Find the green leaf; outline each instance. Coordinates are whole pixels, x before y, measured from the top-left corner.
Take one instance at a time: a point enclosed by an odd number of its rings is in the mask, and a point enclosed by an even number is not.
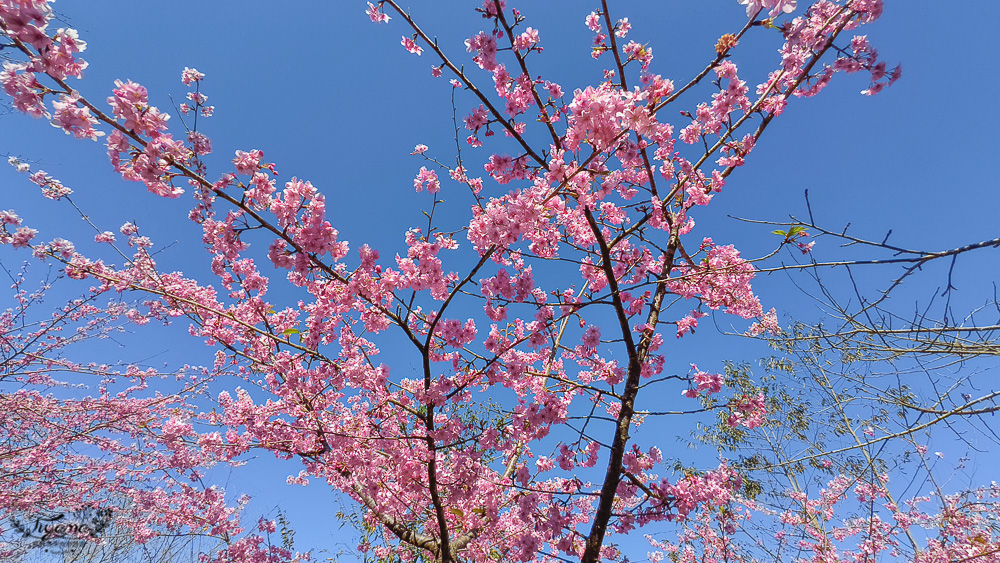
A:
[[[282,335],[287,336],[288,336],[292,334],[298,334],[300,331],[297,329],[293,328],[289,328],[282,331]]]
[[[786,232],[783,230],[776,230],[772,231],[772,235],[773,234],[785,237],[787,236]]]

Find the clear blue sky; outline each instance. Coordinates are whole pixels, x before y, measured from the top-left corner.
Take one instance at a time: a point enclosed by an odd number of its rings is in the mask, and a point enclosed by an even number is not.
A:
[[[296,5],[254,0],[147,2],[96,0],[85,3],[59,2],[55,7],[89,44],[85,80],[74,85],[92,101],[106,98],[115,79],[131,79],[149,87],[151,102],[166,110],[187,91],[178,78],[186,65],[208,74],[202,90],[217,109],[215,116],[198,124],[215,142],[209,174],[221,172],[235,150],[261,149],[285,179],[295,176],[309,180],[326,194],[331,222],[355,248],[365,241],[389,257],[402,248],[405,228],[424,223],[418,211],[429,200],[412,190],[412,177],[423,162],[407,154],[420,142],[444,162],[452,162],[451,89],[446,79],[431,78],[431,54],[415,57],[398,45],[404,24],[371,25],[364,14],[365,2],[343,0]],[[888,1],[883,19],[864,30],[890,63],[903,62],[903,80],[872,99],[857,93],[868,85],[864,75],[840,76],[818,98],[794,101],[789,111],[768,130],[746,167],[734,173],[719,201],[695,217],[721,243],[737,243],[746,257],[767,253],[776,241],[766,228],[736,222],[727,215],[776,220],[805,215],[803,191],[808,188],[816,220],[834,229],[852,223],[852,233],[880,240],[890,227],[894,243],[941,250],[997,236],[999,150],[995,138],[1000,118],[992,97],[999,87],[992,36],[1000,19],[1000,4],[989,0],[960,3],[943,12],[940,1]],[[132,219],[161,247],[160,265],[204,278],[208,265],[197,228],[185,219],[190,200],[169,201],[149,195],[141,185],[121,181],[106,162],[103,145],[74,140],[42,122],[11,113],[0,118],[0,153],[17,156],[42,168],[75,190],[74,200],[98,225],[111,230]],[[706,64],[718,35],[738,30],[746,16],[735,0],[666,1],[612,4],[615,18],[628,16],[633,25],[630,37],[653,46],[653,70],[682,84]],[[598,4],[564,0],[515,3],[541,33],[544,52],[531,71],[561,84],[566,92],[597,82],[608,61],[588,57],[590,34],[582,20]],[[229,490],[253,494],[262,513],[278,505],[290,512],[300,547],[338,549],[334,497],[315,486],[305,490],[282,484],[298,467],[263,460],[253,480],[234,472]],[[70,208],[42,200],[22,175],[0,167],[0,209],[13,208],[44,237],[88,240],[91,236]],[[483,20],[472,10],[479,2],[441,0],[411,3],[412,14],[455,60],[474,67],[462,41],[479,30]],[[694,362],[705,369],[721,369],[723,360],[750,361],[769,352],[755,342],[719,338],[707,329],[684,343],[685,357],[677,357],[675,368]],[[956,270],[958,308],[986,301],[999,271],[996,250],[986,250],[959,260]],[[781,319],[817,320],[821,312],[781,274],[760,279],[755,286],[766,308],[777,307]],[[210,350],[172,333],[125,353],[139,360],[153,354],[158,362],[207,363]],[[776,62],[777,37],[756,34],[733,56],[747,82],[755,85]],[[944,282],[942,269],[932,269],[897,298],[904,313]],[[845,256],[824,239],[815,250],[819,260]],[[891,278],[895,270],[862,275],[871,284]],[[472,100],[458,93],[459,119],[467,112]],[[21,260],[4,249],[0,256],[6,266]],[[488,76],[477,69],[472,74],[488,84]],[[686,110],[704,98],[690,97]]]

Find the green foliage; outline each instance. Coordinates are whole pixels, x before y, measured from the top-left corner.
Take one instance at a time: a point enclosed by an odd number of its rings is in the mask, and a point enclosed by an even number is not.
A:
[[[291,527],[283,512],[279,511],[277,515],[277,521],[282,541],[282,547],[290,552],[294,552],[294,543],[295,531]]]

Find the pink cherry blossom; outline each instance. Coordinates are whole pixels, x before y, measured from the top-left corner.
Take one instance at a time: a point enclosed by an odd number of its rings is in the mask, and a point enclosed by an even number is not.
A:
[[[182,83],[189,86],[193,82],[197,82],[202,80],[205,78],[205,74],[198,71],[195,69],[186,67],[182,72]]]
[[[414,39],[409,37],[404,36],[401,41],[401,43],[408,52],[418,55],[422,55],[423,49],[415,43]]]
[[[619,20],[616,24],[614,32],[617,37],[621,38],[625,38],[632,27],[627,17]]]
[[[78,102],[79,97],[73,96],[61,95],[58,101],[52,103],[54,110],[52,125],[64,130],[67,134],[71,134],[77,138],[84,138],[95,140],[99,137],[104,136],[104,132],[98,130],[93,127],[99,122],[91,113],[89,108],[80,106]]]
[[[366,9],[366,13],[372,22],[377,24],[386,23],[391,19],[388,15],[381,11],[381,2],[378,7],[369,2],[368,2],[368,8]]]
[[[515,39],[515,49],[522,51],[526,51],[535,47],[540,42],[539,37],[538,30],[529,27]]]
[[[746,10],[748,18],[761,10],[768,10],[769,17],[773,18],[782,13],[791,13],[796,10],[797,0],[738,0],[739,4],[746,5]]]
[[[414,180],[414,187],[417,192],[420,192],[426,186],[428,193],[435,194],[440,191],[440,183],[437,174],[433,170],[429,170],[425,167],[422,166],[417,176]]]

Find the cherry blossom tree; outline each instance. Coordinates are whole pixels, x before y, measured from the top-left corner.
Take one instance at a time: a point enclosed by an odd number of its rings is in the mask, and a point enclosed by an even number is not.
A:
[[[27,267],[19,272],[4,271],[11,277],[15,305],[0,315],[0,372],[3,438],[0,460],[4,522],[0,544],[4,559],[38,551],[31,546],[47,537],[16,522],[39,522],[39,514],[59,516],[81,510],[106,509],[112,516],[113,546],[106,534],[83,534],[83,540],[100,542],[100,546],[84,548],[82,554],[111,556],[164,533],[172,535],[184,525],[189,534],[222,536],[235,525],[238,506],[227,506],[220,489],[201,482],[201,472],[211,467],[216,458],[168,446],[177,437],[168,429],[194,414],[191,402],[204,393],[204,385],[216,375],[205,369],[189,367],[173,372],[139,369],[135,364],[79,362],[70,359],[76,348],[96,340],[115,339],[136,312],[130,303],[114,299],[98,304],[100,296],[94,293],[71,299],[55,309],[46,309],[54,288],[66,281],[62,276],[48,277],[38,286],[29,290]],[[143,392],[166,377],[181,383],[175,395],[147,394]],[[151,545],[159,550],[182,541],[176,538]],[[156,475],[155,486],[148,485],[152,475]],[[65,539],[74,539],[70,530]]]
[[[746,24],[719,37],[701,71],[679,82],[657,73],[652,45],[630,36],[630,20],[602,1],[582,23],[594,34],[590,55],[606,70],[597,85],[563,85],[536,76],[529,67],[543,54],[545,32],[503,0],[487,0],[476,8],[484,22],[455,53],[395,0],[367,4],[366,20],[400,29],[400,46],[461,92],[462,133],[453,162],[422,144],[411,155],[423,159],[412,188],[427,195],[425,213],[397,225],[407,251],[387,258],[369,244],[349,245],[327,218],[327,195],[303,178],[282,179],[262,151],[243,146],[223,169],[209,170],[213,143],[198,126],[214,113],[205,96],[211,78],[190,67],[180,74],[188,95],[174,117],[152,105],[145,86],[120,79],[105,100],[89,99],[72,87],[83,76],[85,43],[72,28],[53,29],[50,1],[0,0],[5,62],[0,82],[17,110],[48,121],[76,138],[102,142],[114,171],[159,197],[194,196],[189,216],[200,233],[214,280],[198,279],[159,268],[141,225],[95,226],[93,241],[45,240],[13,210],[0,214],[0,243],[55,264],[87,290],[87,295],[33,321],[34,295],[15,282],[16,305],[3,318],[5,445],[0,503],[5,514],[37,508],[104,506],[112,494],[129,500],[129,531],[142,541],[163,528],[219,536],[228,547],[212,556],[219,561],[277,561],[299,556],[266,540],[275,525],[265,520],[248,532],[218,486],[203,484],[204,470],[219,462],[237,465],[252,451],[265,450],[290,461],[289,484],[321,483],[349,495],[360,507],[368,534],[358,548],[382,560],[481,561],[629,560],[623,541],[632,533],[650,533],[650,559],[714,561],[783,558],[792,537],[799,557],[819,561],[866,559],[893,552],[915,527],[940,528],[932,539],[914,537],[906,556],[923,561],[997,558],[996,489],[943,498],[941,511],[892,497],[880,472],[834,476],[817,499],[794,487],[786,498],[799,507],[777,510],[758,502],[741,468],[724,460],[716,468],[692,467],[639,428],[654,417],[715,417],[728,432],[763,432],[775,407],[764,386],[701,370],[684,356],[684,345],[709,311],[733,315],[751,336],[781,331],[775,309],[753,294],[756,264],[694,223],[700,208],[722,201],[725,186],[788,106],[819,94],[837,74],[857,74],[864,94],[875,95],[899,78],[859,30],[882,15],[882,0],[819,1],[806,7],[787,0],[745,0]],[[154,322],[181,323],[216,352],[214,365],[166,373],[133,367],[72,362],[65,352],[75,340],[122,323],[135,327]],[[730,57],[751,34],[768,35],[780,51],[770,73],[750,78]],[[72,204],[72,186],[14,157],[10,162],[49,199]],[[412,378],[382,360],[384,346],[398,344],[418,374]],[[636,407],[642,397],[675,397],[663,412]],[[800,225],[779,242],[810,250]],[[838,520],[843,504],[873,508],[863,517]],[[745,542],[752,521],[778,537]],[[301,298],[291,301],[271,289],[282,280]],[[81,399],[72,386],[87,383],[91,394]],[[142,295],[136,303],[122,303],[121,295]]]

